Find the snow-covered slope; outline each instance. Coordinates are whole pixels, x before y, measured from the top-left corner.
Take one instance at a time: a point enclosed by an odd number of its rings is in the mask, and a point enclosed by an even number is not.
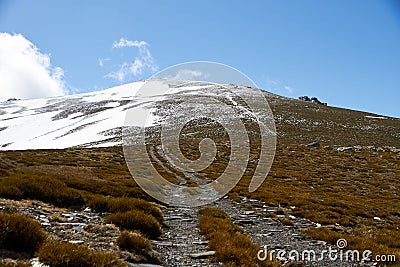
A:
[[[118,145],[122,143],[122,128],[125,122],[126,111],[131,108],[140,106],[149,107],[145,104],[155,100],[135,96],[144,83],[140,81],[115,87],[102,91],[42,99],[6,101],[0,104],[0,150],[49,149],[76,147],[98,147]],[[400,119],[380,116],[380,115],[320,105],[283,97],[269,93],[263,92],[273,112],[278,134],[278,138],[280,142],[307,144],[316,140],[327,145],[367,145],[400,147]],[[191,94],[191,90],[196,94],[221,94],[213,91],[211,87],[206,90],[206,85],[202,84],[166,81],[173,94],[175,89],[182,93]],[[159,123],[157,114],[153,114],[150,124]],[[226,85],[233,90],[239,90],[236,85]],[[174,107],[167,102],[165,106],[173,111]],[[224,96],[234,104],[232,97],[228,94]],[[179,117],[165,116],[166,112],[163,116],[173,120]]]
[[[47,149],[63,148],[79,146],[109,146],[121,143],[120,132],[119,128],[123,126],[125,118],[125,108],[143,83],[144,82],[136,82],[111,88],[103,91],[74,95],[42,99],[22,100],[17,100],[0,103],[0,150]]]

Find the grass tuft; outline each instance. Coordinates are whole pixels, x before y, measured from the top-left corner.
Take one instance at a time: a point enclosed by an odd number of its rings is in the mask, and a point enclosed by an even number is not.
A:
[[[0,247],[11,250],[21,252],[26,252],[30,254],[34,253],[46,239],[46,234],[42,229],[40,223],[26,216],[19,214],[8,214],[0,211]]]
[[[134,232],[125,230],[121,232],[121,233],[117,239],[117,243],[119,247],[123,250],[126,250],[130,252],[134,252],[141,255],[148,256],[152,250],[152,247],[150,241],[141,234],[137,232]]]
[[[163,215],[161,210],[153,204],[147,201],[141,199],[124,197],[118,197],[118,198],[99,196],[95,196],[88,201],[88,206],[99,212],[109,212],[113,213],[120,212],[126,212],[132,210],[140,210],[146,213],[151,215],[156,218],[159,223],[163,223],[164,221]]]
[[[260,248],[252,243],[250,239],[240,227],[231,222],[230,218],[224,211],[214,208],[204,208],[199,211],[201,217],[199,223],[200,232],[209,240],[209,248],[216,251],[215,258],[218,261],[223,262],[225,266],[270,266],[268,267],[280,266],[279,261],[259,261],[257,258],[257,253]]]
[[[102,267],[124,267],[128,265],[116,255],[112,253],[102,252],[97,252],[90,249],[86,246],[82,245],[73,244],[65,242],[50,242],[43,245],[39,250],[37,254],[41,263],[46,264],[53,267],[62,267],[66,266],[73,267],[87,267],[91,266]]]
[[[139,231],[144,235],[150,238],[157,238],[162,235],[161,225],[153,216],[146,213],[140,210],[130,210],[126,212],[120,212],[114,213],[106,217],[105,219],[107,223],[112,223],[119,227],[120,229],[127,230]]]
[[[34,199],[53,204],[57,206],[66,207],[71,207],[82,206],[84,203],[84,199],[79,191],[71,188],[68,188],[65,183],[54,178],[32,174],[19,173],[12,176],[8,179],[3,177],[0,181],[0,197],[19,200],[20,199]]]

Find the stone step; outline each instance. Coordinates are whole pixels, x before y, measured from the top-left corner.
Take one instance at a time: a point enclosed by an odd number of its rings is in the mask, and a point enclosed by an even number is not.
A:
[[[190,254],[190,257],[195,258],[199,258],[197,259],[204,258],[205,258],[215,255],[216,252],[214,251],[207,251],[203,252]]]

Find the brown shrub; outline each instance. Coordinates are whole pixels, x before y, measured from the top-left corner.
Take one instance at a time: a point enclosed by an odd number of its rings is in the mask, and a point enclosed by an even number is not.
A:
[[[230,192],[229,194],[228,192],[228,197],[234,201],[238,203],[240,203],[241,202],[241,198],[239,194],[235,192]]]
[[[216,251],[215,259],[224,263],[225,266],[280,266],[279,261],[258,261],[257,256],[257,252],[259,251],[259,247],[253,244],[249,237],[244,232],[240,227],[232,223],[228,215],[224,211],[214,208],[204,208],[199,211],[201,217],[199,223],[200,232],[209,240],[209,248]]]
[[[114,213],[115,212],[123,212],[136,209],[144,212],[151,215],[159,221],[157,222],[163,223],[164,220],[163,215],[161,210],[153,204],[147,201],[140,199],[135,198],[121,197],[122,198],[118,198],[112,199],[112,200],[109,205],[110,211],[110,212]]]
[[[53,267],[62,267],[66,266],[75,267],[95,266],[102,267],[108,267],[114,266],[118,267],[127,266],[125,262],[116,255],[112,253],[100,252],[96,252],[90,249],[86,246],[82,245],[73,244],[65,242],[50,242],[43,245],[39,250],[37,254],[40,262],[49,265]]]
[[[91,207],[94,210],[98,212],[109,212],[109,206],[110,198],[108,197],[103,196],[99,195],[93,195],[89,200],[87,204],[87,206]]]
[[[207,207],[200,210],[199,213],[202,216],[208,216],[212,217],[225,219],[229,219],[229,215],[224,211],[216,208],[214,208]]]
[[[256,255],[258,250],[256,247],[246,235],[239,233],[231,233],[220,231],[216,231],[214,234],[214,238],[210,239],[209,248],[216,251],[215,257],[219,260],[226,263],[232,264],[235,266],[243,266],[247,264],[256,263],[257,259]]]
[[[12,184],[5,184],[0,182],[0,197],[11,199],[19,200],[23,198],[23,193],[16,185]]]
[[[99,212],[110,212],[114,213],[119,212],[124,212],[132,210],[140,210],[146,213],[151,215],[159,221],[157,222],[163,223],[164,221],[163,215],[161,210],[153,204],[145,200],[135,198],[123,197],[119,197],[117,198],[100,196],[96,195],[91,198],[88,203],[88,206]]]
[[[155,238],[159,237],[162,233],[161,226],[159,222],[151,215],[139,210],[129,210],[131,211],[113,213],[105,218],[106,222],[115,224],[117,226],[121,229],[131,230],[135,230],[140,231],[144,235],[150,238]]]
[[[232,234],[237,232],[241,232],[242,234],[243,230],[240,227],[236,225],[231,223],[229,219],[225,219],[208,216],[202,216],[199,221],[199,227],[201,234],[203,234],[207,239],[211,239],[217,231],[218,232],[226,232]]]
[[[7,214],[0,211],[0,247],[16,251],[26,252],[31,254],[37,250],[41,244],[45,241],[46,237],[45,233],[42,229],[40,223],[30,218],[23,215],[17,214]]]
[[[57,206],[66,207],[82,206],[84,203],[84,199],[79,191],[68,187],[63,182],[51,177],[23,174],[16,174],[8,177],[3,177],[0,181],[0,196],[12,199],[21,199],[21,198],[38,200],[53,204]]]
[[[338,239],[343,237],[342,236],[340,233],[330,230],[326,228],[320,227],[322,228],[310,228],[304,231],[303,233],[312,239],[323,240],[331,244],[335,244]]]
[[[125,230],[121,232],[121,233],[117,239],[117,243],[118,245],[121,249],[147,256],[152,250],[151,244],[149,240],[139,233]]]

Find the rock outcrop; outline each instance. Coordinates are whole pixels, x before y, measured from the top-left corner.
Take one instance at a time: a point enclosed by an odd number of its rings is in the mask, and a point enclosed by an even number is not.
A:
[[[297,99],[304,101],[318,104],[322,105],[327,106],[327,103],[326,102],[322,102],[316,97],[311,97],[311,98],[307,96],[301,96]]]

